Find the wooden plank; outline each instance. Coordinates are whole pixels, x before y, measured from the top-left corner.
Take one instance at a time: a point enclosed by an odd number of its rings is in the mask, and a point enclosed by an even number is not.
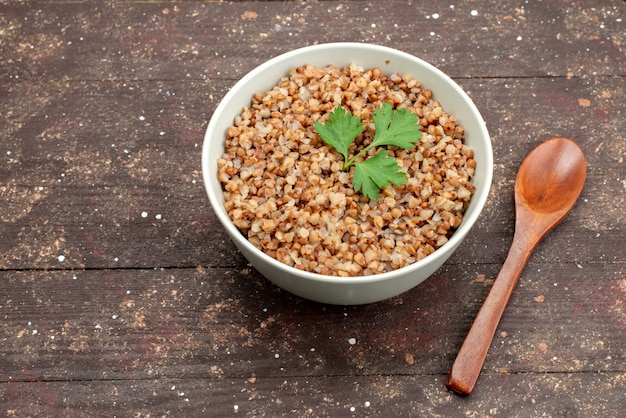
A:
[[[443,269],[420,286],[389,301],[358,307],[327,306],[303,300],[279,290],[250,269],[215,268],[181,269],[0,272],[0,363],[0,382],[29,381],[246,377],[252,371],[259,377],[325,376],[338,374],[421,375],[446,373],[499,267],[492,265],[453,265]],[[589,372],[622,372],[626,359],[626,309],[626,288],[624,264],[593,264],[580,268],[573,264],[533,263],[526,269],[495,337],[484,371],[572,373]]]
[[[0,78],[5,79],[154,80],[173,79],[182,80],[237,79],[269,57],[308,44],[341,41],[370,42],[391,46],[422,57],[454,77],[517,77],[611,75],[624,74],[626,37],[620,18],[626,14],[624,2],[615,0],[600,4],[591,0],[575,3],[561,1],[533,2],[515,7],[507,3],[486,4],[460,2],[451,6],[435,3],[394,1],[320,2],[182,2],[177,4],[134,2],[95,4],[88,2],[8,2],[0,6],[0,27],[4,28],[4,59],[0,61]]]
[[[214,108],[230,84],[226,82],[160,82],[152,83],[84,82],[12,83],[5,86],[7,93],[0,101],[0,112],[8,117],[0,129],[0,162],[0,205],[4,208],[0,216],[0,267],[7,269],[46,268],[134,268],[209,265],[216,266],[241,265],[243,260],[214,218],[202,186],[200,158],[204,130]],[[541,248],[546,259],[566,262],[589,263],[598,261],[623,262],[626,254],[620,250],[625,228],[623,181],[625,177],[623,157],[625,142],[619,121],[624,117],[626,82],[622,77],[584,79],[527,79],[461,80],[463,87],[474,97],[491,131],[495,159],[494,184],[484,214],[469,239],[450,262],[461,263],[472,260],[501,264],[512,236],[513,220],[512,187],[517,168],[528,151],[550,136],[568,136],[581,143],[588,160],[588,181],[579,203]]]
[[[320,417],[408,415],[438,417],[463,416],[556,416],[563,417],[620,416],[625,405],[626,373],[555,374],[543,373],[519,374],[491,374],[482,376],[472,397],[462,398],[452,394],[443,387],[444,376],[368,376],[272,377],[257,377],[214,379],[168,379],[17,383],[0,385],[0,396],[3,400],[3,410],[9,416],[153,416],[170,415],[192,417],[223,417],[236,415],[262,417]]]

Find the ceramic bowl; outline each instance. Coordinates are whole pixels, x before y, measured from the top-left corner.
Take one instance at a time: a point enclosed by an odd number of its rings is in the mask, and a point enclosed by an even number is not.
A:
[[[300,48],[273,58],[254,69],[233,86],[216,108],[208,125],[204,139],[202,154],[203,179],[210,203],[217,217],[234,243],[252,265],[265,277],[278,286],[298,296],[323,303],[344,305],[363,304],[384,300],[408,291],[425,280],[443,265],[468,234],[478,218],[487,200],[492,180],[493,160],[491,142],[484,122],[478,110],[467,94],[450,78],[432,65],[412,55],[390,48],[371,44],[349,43],[331,43]],[[249,106],[254,93],[268,91],[294,67],[311,64],[321,67],[331,64],[342,67],[353,63],[366,69],[378,67],[386,74],[407,73],[432,90],[434,99],[439,101],[447,112],[455,116],[457,120],[465,129],[465,141],[473,149],[477,167],[473,180],[476,190],[464,215],[463,221],[447,243],[423,259],[400,269],[375,275],[352,277],[336,277],[298,270],[276,260],[252,245],[233,224],[223,206],[224,198],[221,185],[217,177],[217,161],[223,153],[227,129],[244,106]]]

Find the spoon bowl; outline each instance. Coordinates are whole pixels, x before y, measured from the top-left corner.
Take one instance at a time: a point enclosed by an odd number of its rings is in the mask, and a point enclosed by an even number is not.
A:
[[[545,142],[530,153],[520,167],[515,186],[516,212],[525,209],[550,217],[564,217],[575,203],[584,184],[586,170],[584,157],[581,148],[574,142],[564,138],[554,138]],[[517,219],[521,218],[518,214]]]
[[[565,138],[552,138],[532,150],[522,163],[518,172],[514,188],[516,217],[514,236],[509,253],[455,360],[446,381],[446,388],[463,395],[469,395],[472,391],[479,375],[495,332],[509,299],[531,254],[543,237],[561,221],[569,213],[582,191],[586,176],[586,162],[581,148],[574,142]]]

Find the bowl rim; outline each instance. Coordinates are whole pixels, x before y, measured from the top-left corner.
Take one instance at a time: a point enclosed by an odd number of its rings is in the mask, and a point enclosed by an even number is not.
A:
[[[374,283],[392,279],[415,271],[454,250],[460,243],[471,229],[482,212],[485,205],[491,188],[493,173],[493,150],[490,137],[484,121],[478,109],[467,93],[449,76],[433,65],[418,57],[396,49],[371,43],[347,42],[332,42],[301,47],[278,55],[258,65],[237,81],[222,98],[212,114],[206,130],[203,141],[201,164],[204,186],[214,213],[240,251],[244,248],[258,255],[283,273],[318,282],[340,284],[351,284]],[[482,189],[472,196],[471,202],[477,207],[468,217],[464,217],[461,224],[446,243],[427,256],[410,264],[395,270],[371,275],[347,276],[349,277],[333,276],[297,269],[279,261],[253,245],[232,222],[212,186],[211,177],[217,173],[210,173],[209,166],[210,156],[208,151],[211,138],[216,134],[215,129],[216,121],[225,110],[229,101],[238,94],[240,89],[257,76],[285,60],[303,57],[309,53],[325,49],[361,49],[371,52],[383,52],[402,57],[426,68],[447,82],[463,99],[471,112],[471,117],[477,120],[480,131],[478,135],[485,139],[486,161],[481,162],[487,166]],[[277,81],[287,74],[277,74]],[[294,66],[306,64],[303,62]]]

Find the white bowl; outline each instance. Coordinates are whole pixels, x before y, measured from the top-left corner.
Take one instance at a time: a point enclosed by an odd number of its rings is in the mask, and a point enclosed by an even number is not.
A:
[[[202,167],[204,184],[214,212],[234,243],[253,266],[265,277],[280,287],[300,297],[324,303],[346,305],[370,303],[387,299],[400,294],[418,285],[435,272],[451,255],[467,235],[479,216],[486,202],[492,181],[493,161],[491,142],[484,122],[478,110],[466,93],[450,78],[433,66],[409,54],[378,45],[354,43],[331,43],[300,48],[271,59],[254,69],[233,86],[214,111],[205,135],[202,152]],[[477,166],[473,180],[476,190],[464,215],[463,222],[446,244],[421,260],[400,269],[375,275],[352,277],[334,277],[303,271],[279,262],[251,244],[233,224],[223,206],[224,196],[217,175],[218,170],[217,161],[223,153],[227,129],[231,126],[236,115],[240,114],[243,107],[248,106],[254,93],[269,91],[284,76],[295,67],[307,64],[323,67],[330,64],[341,67],[353,63],[366,69],[378,67],[386,74],[399,73],[408,73],[433,92],[433,98],[465,128],[465,141],[473,150]]]

